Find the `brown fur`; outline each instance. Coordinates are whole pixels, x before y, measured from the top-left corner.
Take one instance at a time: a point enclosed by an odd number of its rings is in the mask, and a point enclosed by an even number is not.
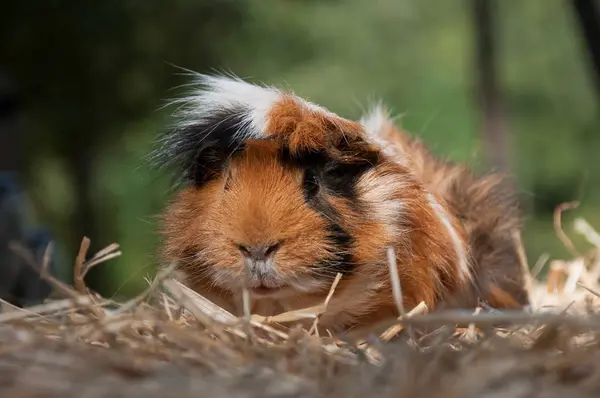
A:
[[[267,132],[285,141],[293,153],[300,150],[313,149],[332,148],[332,144],[344,137],[349,140],[359,138],[363,128],[359,123],[343,119],[334,115],[327,115],[322,112],[305,107],[289,96],[285,96],[282,100],[274,105],[268,115],[269,122],[266,128]]]
[[[388,120],[383,130],[384,138],[396,144],[395,148],[399,157],[410,159],[411,170],[429,191],[443,198],[448,205],[450,210],[461,222],[462,228],[465,232],[474,262],[476,288],[458,299],[464,304],[476,299],[472,296],[477,294],[491,306],[499,308],[519,308],[529,303],[528,293],[525,289],[525,284],[516,245],[512,237],[513,231],[520,233],[522,226],[515,194],[508,182],[501,174],[491,173],[479,177],[465,165],[435,158],[420,140],[410,136]]]
[[[495,176],[477,180],[465,167],[453,165],[434,159],[420,143],[411,139],[390,125],[388,139],[403,144],[396,156],[411,159],[408,164],[379,154],[379,163],[360,177],[355,186],[358,204],[347,198],[324,193],[327,204],[340,215],[339,224],[354,240],[350,249],[355,271],[343,277],[320,323],[322,327],[335,331],[367,326],[398,315],[392,297],[385,247],[395,248],[405,307],[409,309],[423,301],[432,309],[448,304],[474,307],[479,296],[503,307],[526,303],[518,270],[518,259],[510,237],[510,231],[518,226],[512,203],[505,199]],[[323,303],[335,275],[327,269],[313,270],[312,265],[331,258],[334,247],[327,242],[327,218],[307,204],[302,192],[303,169],[279,161],[278,152],[283,144],[293,153],[320,148],[337,160],[354,161],[380,149],[367,141],[362,125],[305,106],[290,98],[285,98],[271,108],[266,130],[274,140],[247,140],[245,149],[228,160],[220,176],[201,186],[184,188],[163,213],[163,259],[178,261],[189,285],[232,312],[241,314],[241,290],[246,268],[238,246],[281,244],[274,258],[280,290],[267,297],[253,295],[253,311],[263,316]],[[428,193],[432,194],[446,211],[463,247],[469,252],[474,263],[473,280],[461,278],[456,250],[446,228],[428,200]]]

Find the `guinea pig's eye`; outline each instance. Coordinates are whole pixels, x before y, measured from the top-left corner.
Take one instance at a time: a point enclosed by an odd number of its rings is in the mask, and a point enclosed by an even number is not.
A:
[[[335,162],[326,166],[323,171],[323,183],[330,192],[340,195],[349,197],[354,195],[354,188],[357,179],[364,171],[368,166],[364,163],[339,163]]]
[[[337,179],[343,178],[349,174],[349,169],[348,167],[344,167],[344,165],[335,165],[329,167],[324,170],[324,172],[328,178]]]
[[[303,188],[306,196],[311,197],[317,193],[319,189],[319,183],[318,178],[315,172],[310,169],[306,169],[304,173],[303,184]]]

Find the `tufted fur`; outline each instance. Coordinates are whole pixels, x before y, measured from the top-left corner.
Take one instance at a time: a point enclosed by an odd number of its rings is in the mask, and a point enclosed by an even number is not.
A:
[[[463,295],[462,300],[463,305],[467,305],[474,299],[473,295],[478,295],[493,307],[520,307],[529,303],[528,293],[525,289],[524,276],[521,271],[517,250],[511,234],[515,232],[520,234],[522,228],[517,199],[506,178],[499,174],[490,173],[484,176],[477,176],[468,166],[435,158],[421,141],[400,130],[392,121],[387,110],[382,105],[374,106],[361,120],[368,134],[385,143],[387,149],[397,157],[409,161],[411,170],[428,191],[445,201],[450,212],[460,219],[467,243],[472,255],[474,289]]]
[[[165,261],[177,260],[187,284],[231,311],[240,313],[240,292],[244,282],[251,288],[254,313],[268,315],[322,303],[337,272],[344,274],[320,324],[333,331],[368,325],[396,314],[388,275],[386,247],[394,247],[406,308],[425,301],[431,309],[448,305],[473,307],[479,298],[499,307],[520,306],[527,303],[511,231],[519,225],[514,203],[497,177],[476,178],[466,167],[435,160],[421,143],[412,139],[393,125],[382,108],[376,108],[360,122],[347,120],[293,94],[270,87],[249,84],[238,78],[198,76],[200,87],[181,103],[174,128],[165,137],[156,158],[163,164],[176,166],[184,186],[163,212],[161,253]],[[247,247],[269,247],[269,258],[249,263]]]

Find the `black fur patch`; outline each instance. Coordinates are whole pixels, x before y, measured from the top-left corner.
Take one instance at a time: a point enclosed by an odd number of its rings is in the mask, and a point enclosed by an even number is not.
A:
[[[352,163],[330,162],[321,170],[320,177],[322,183],[330,193],[339,196],[350,199],[356,199],[356,185],[360,176],[372,167],[369,163]]]
[[[344,156],[344,152],[339,152],[343,160],[337,159],[330,156],[324,151],[304,152],[303,153],[291,154],[287,148],[282,148],[280,155],[281,161],[285,164],[289,164],[302,169],[305,171],[304,183],[304,192],[306,200],[309,201],[320,191],[320,188],[324,188],[329,194],[353,200],[357,199],[355,188],[359,177],[379,163],[379,153],[374,151],[370,152],[354,154]]]
[[[341,216],[337,210],[326,198],[321,192],[315,195],[307,198],[307,203],[323,218],[326,223],[327,232],[327,239],[333,248],[332,251],[333,256],[322,262],[314,265],[316,274],[323,273],[324,269],[327,275],[333,278],[338,271],[344,275],[350,275],[354,270],[355,266],[352,255],[353,245],[353,238],[341,225]]]
[[[282,148],[280,155],[281,163],[304,169],[303,191],[306,202],[323,217],[328,226],[328,239],[334,248],[334,257],[315,265],[315,274],[322,274],[323,270],[333,278],[337,272],[347,275],[351,274],[356,269],[352,254],[353,246],[353,239],[341,225],[341,215],[326,198],[333,196],[348,199],[351,206],[360,211],[360,204],[356,192],[356,184],[361,175],[377,165],[380,161],[380,153],[367,147],[361,143],[354,143],[342,142],[336,148],[335,157],[324,151],[309,151],[292,154],[287,147]]]
[[[339,224],[331,223],[328,227],[328,239],[335,244],[335,257],[320,265],[320,267],[326,269],[333,278],[337,272],[341,273],[343,275],[349,275],[353,273],[355,269],[355,265],[353,259],[352,252],[353,239]]]
[[[178,169],[180,181],[187,184],[201,185],[220,175],[227,159],[244,147],[242,140],[235,137],[245,117],[245,110],[224,110],[202,119],[195,124],[182,128],[175,128],[161,139],[162,147],[154,153],[154,161],[161,166],[173,166]]]

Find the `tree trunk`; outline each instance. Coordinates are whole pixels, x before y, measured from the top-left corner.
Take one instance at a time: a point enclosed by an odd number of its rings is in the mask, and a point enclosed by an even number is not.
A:
[[[475,39],[475,60],[474,65],[477,78],[477,98],[482,114],[482,129],[485,153],[489,162],[494,169],[501,171],[507,171],[509,167],[507,138],[506,134],[507,124],[498,87],[497,57],[494,38],[495,34],[495,27],[493,15],[493,8],[498,4],[492,0],[471,0],[473,16]]]
[[[600,101],[600,15],[595,3],[591,0],[573,0],[571,4],[574,10],[575,15],[577,19],[581,34],[586,45],[590,65],[592,72],[598,98]]]
[[[14,173],[20,176],[23,175],[24,159],[23,130],[20,124],[20,97],[18,92],[11,77],[0,69],[0,171]]]

